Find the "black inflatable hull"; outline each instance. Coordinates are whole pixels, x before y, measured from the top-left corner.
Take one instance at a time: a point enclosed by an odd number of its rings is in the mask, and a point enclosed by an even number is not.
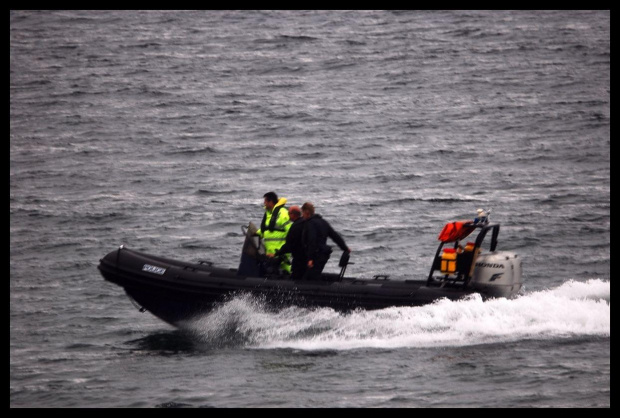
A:
[[[188,263],[150,255],[122,247],[104,256],[98,267],[105,280],[123,287],[127,294],[142,307],[161,319],[175,326],[186,320],[208,312],[217,304],[225,301],[236,294],[249,293],[260,298],[275,309],[294,305],[304,307],[329,307],[335,310],[345,312],[360,308],[370,310],[396,306],[421,306],[442,298],[455,300],[475,292],[460,285],[427,286],[426,280],[357,279],[348,277],[340,278],[334,274],[324,274],[321,281],[290,280],[278,277],[266,278],[239,274],[239,270],[218,268],[205,263]]]

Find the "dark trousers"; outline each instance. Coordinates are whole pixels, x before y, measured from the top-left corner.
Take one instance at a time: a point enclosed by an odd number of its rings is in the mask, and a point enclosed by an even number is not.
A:
[[[322,272],[326,264],[330,257],[329,253],[325,255],[322,254],[318,256],[313,260],[313,268],[307,268],[306,273],[305,271],[304,279],[309,280],[319,280]]]
[[[291,265],[291,273],[290,278],[293,280],[298,280],[303,278],[306,272],[307,268],[307,259],[303,256],[294,256]]]

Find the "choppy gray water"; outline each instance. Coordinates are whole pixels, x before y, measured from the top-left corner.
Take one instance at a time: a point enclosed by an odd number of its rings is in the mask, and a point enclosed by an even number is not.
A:
[[[419,12],[339,11],[163,11],[10,11],[10,406],[20,407],[610,407],[610,11],[429,11]],[[207,259],[225,267],[236,267],[243,239],[240,226],[262,218],[262,195],[271,189],[295,205],[310,199],[354,249],[348,275],[426,276],[441,227],[447,221],[472,218],[478,207],[491,208],[493,220],[501,223],[500,248],[521,254],[526,285],[517,300],[439,302],[430,306],[338,314],[331,310],[291,308],[274,314],[255,300],[239,297],[179,331],[134,307],[119,288],[103,280],[96,268],[99,258],[119,245],[188,261]],[[335,260],[325,270],[338,271]]]

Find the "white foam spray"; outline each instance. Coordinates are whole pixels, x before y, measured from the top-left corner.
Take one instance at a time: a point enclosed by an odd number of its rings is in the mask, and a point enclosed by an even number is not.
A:
[[[585,282],[568,281],[557,288],[525,294],[513,300],[497,299],[485,301],[477,294],[458,301],[440,300],[428,305],[419,307],[395,307],[372,311],[358,310],[344,315],[329,308],[311,309],[292,307],[276,312],[267,309],[261,300],[246,295],[234,298],[203,317],[187,323],[184,327],[205,343],[212,345],[232,344],[255,348],[289,348],[305,350],[343,350],[367,347],[381,348],[462,346],[533,339],[569,338],[576,336],[610,336],[610,282],[596,279]]]

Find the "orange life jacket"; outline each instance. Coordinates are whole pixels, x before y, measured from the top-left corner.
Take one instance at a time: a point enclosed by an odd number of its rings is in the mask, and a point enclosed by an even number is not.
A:
[[[438,239],[443,242],[450,242],[459,241],[463,239],[473,232],[475,226],[471,225],[471,221],[455,221],[446,224],[440,233]]]

